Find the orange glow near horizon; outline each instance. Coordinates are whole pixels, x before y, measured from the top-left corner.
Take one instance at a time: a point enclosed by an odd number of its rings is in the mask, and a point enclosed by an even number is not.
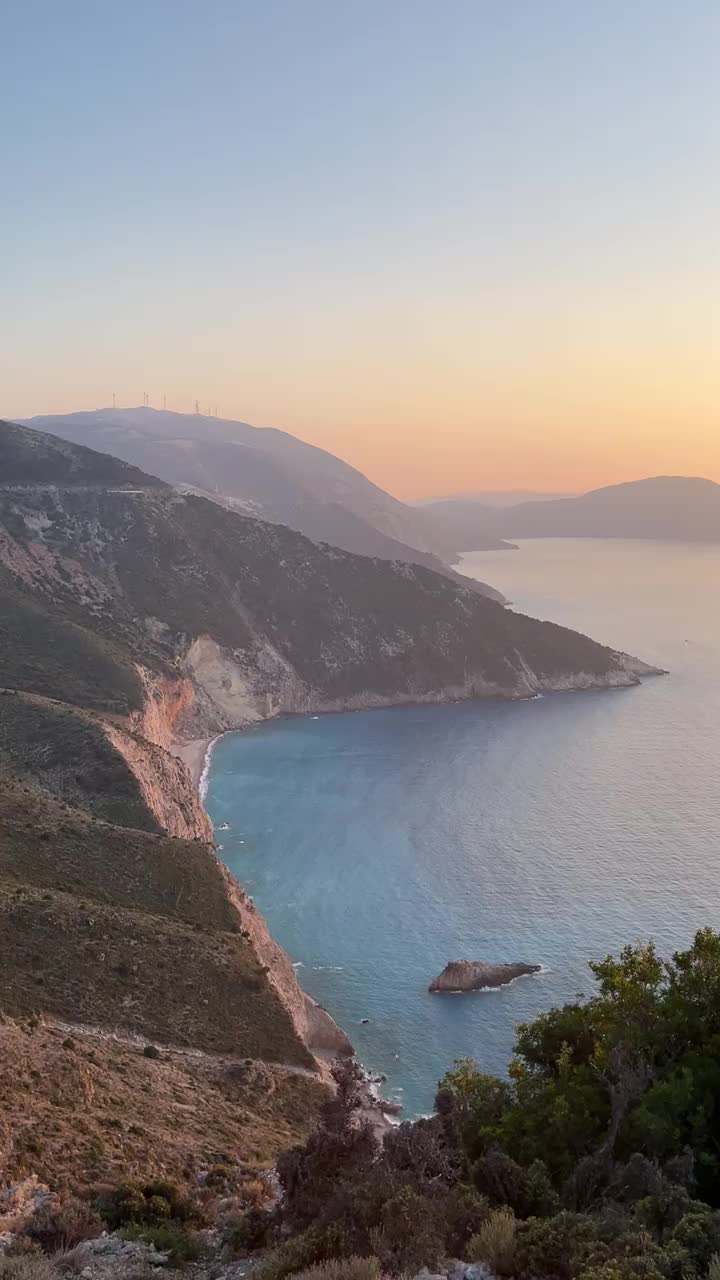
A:
[[[439,316],[431,331],[407,317],[393,343],[391,329],[400,316],[386,315],[370,339],[362,316],[356,317],[353,332],[333,330],[326,322],[306,332],[302,343],[276,325],[273,351],[261,325],[253,332],[213,331],[194,347],[191,370],[179,368],[172,344],[156,345],[153,376],[138,361],[134,377],[115,384],[118,405],[141,403],[143,387],[149,387],[151,404],[191,413],[197,395],[203,408],[218,406],[220,416],[283,429],[343,458],[403,500],[447,493],[500,489],[579,492],[602,485],[659,474],[702,475],[720,482],[720,364],[713,342],[720,328],[697,298],[692,327],[686,324],[690,303],[673,312],[674,324],[635,311],[611,326],[611,316],[556,315],[551,331],[535,329],[533,314],[485,317]],[[44,393],[28,389],[21,366],[12,370],[0,414],[11,417],[94,408],[111,403],[112,371],[98,360],[84,388],[60,361],[45,372]]]
[[[6,246],[0,326],[0,417],[21,417],[117,404],[150,404],[192,413],[195,402],[257,426],[278,426],[347,460],[400,498],[497,489],[575,491],[655,474],[703,475],[720,482],[720,79],[720,5],[707,0],[692,4],[543,4],[375,2],[209,6],[136,3],[121,6],[44,5],[42,23],[21,5],[11,6],[5,96],[19,107],[7,132],[9,188],[0,210]],[[28,66],[43,92],[27,94]]]

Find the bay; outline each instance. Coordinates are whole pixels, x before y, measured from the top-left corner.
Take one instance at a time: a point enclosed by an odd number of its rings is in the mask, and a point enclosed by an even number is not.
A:
[[[555,695],[531,701],[411,707],[274,721],[220,739],[212,754],[206,801],[222,846],[220,855],[243,883],[298,968],[299,979],[347,1031],[365,1065],[388,1074],[387,1092],[402,1099],[408,1116],[430,1111],[437,1082],[454,1058],[471,1055],[488,1071],[504,1073],[518,1023],[592,988],[587,962],[631,941],[653,937],[664,952],[686,944],[704,923],[720,927],[720,548],[636,541],[547,539],[522,542],[517,550],[464,556],[462,571],[499,586],[521,611],[562,623],[668,669],[670,674],[624,691]],[[453,958],[541,962],[545,971],[498,991],[451,997],[428,994],[427,983]]]

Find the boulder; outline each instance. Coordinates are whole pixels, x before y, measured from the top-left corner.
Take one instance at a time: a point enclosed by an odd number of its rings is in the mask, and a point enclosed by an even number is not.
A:
[[[492,963],[481,961],[456,960],[448,962],[443,972],[431,982],[429,988],[429,992],[446,992],[451,993],[473,991],[485,988],[494,988],[509,984],[516,978],[541,971],[542,966],[522,963]]]

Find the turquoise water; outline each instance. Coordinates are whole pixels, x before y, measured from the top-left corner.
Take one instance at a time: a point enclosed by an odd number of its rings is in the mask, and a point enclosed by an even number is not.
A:
[[[471,1054],[489,1071],[504,1071],[517,1023],[592,987],[586,961],[634,939],[653,936],[665,951],[688,942],[697,926],[720,923],[720,549],[635,542],[543,540],[523,543],[518,551],[466,556],[463,570],[494,583],[527,612],[561,621],[670,669],[672,674],[627,691],[557,695],[525,702],[406,708],[278,721],[221,739],[212,755],[207,802],[223,846],[221,855],[244,884],[299,969],[299,978],[349,1032],[365,1065],[388,1074],[387,1090],[404,1100],[407,1116],[430,1110],[436,1082],[455,1057]],[[450,958],[539,961],[547,971],[498,991],[459,996],[430,996],[426,985]]]

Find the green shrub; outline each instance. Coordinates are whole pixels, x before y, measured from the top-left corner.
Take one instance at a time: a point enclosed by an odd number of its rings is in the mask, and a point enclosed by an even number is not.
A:
[[[197,1219],[199,1210],[175,1184],[160,1181],[146,1184],[122,1184],[101,1196],[98,1201],[98,1208],[109,1228],[114,1230],[130,1224],[159,1224],[170,1219],[183,1222]]]
[[[443,1221],[445,1226],[445,1253],[452,1258],[461,1258],[466,1256],[469,1240],[477,1234],[490,1213],[490,1208],[486,1199],[478,1194],[473,1188],[465,1185],[459,1185],[450,1189],[442,1210]]]
[[[174,1219],[160,1223],[132,1224],[124,1228],[121,1233],[124,1239],[132,1241],[140,1240],[153,1245],[160,1252],[168,1255],[174,1263],[183,1263],[197,1260],[205,1250],[196,1233],[192,1232],[182,1223]]]
[[[322,1262],[339,1259],[346,1252],[343,1234],[336,1226],[322,1227],[314,1226],[292,1238],[276,1249],[264,1259],[257,1273],[258,1280],[280,1280],[299,1271],[304,1271]]]
[[[711,1210],[705,1206],[699,1206],[697,1210],[686,1214],[679,1222],[672,1234],[671,1241],[687,1252],[690,1265],[701,1273],[709,1267],[712,1260],[720,1251],[720,1212]]]
[[[572,1280],[583,1267],[607,1261],[608,1251],[601,1239],[601,1223],[587,1215],[565,1211],[551,1218],[531,1218],[518,1225],[516,1239],[516,1254],[517,1268],[520,1275],[539,1276],[551,1275],[559,1280]],[[621,1226],[617,1226],[615,1234],[620,1235]]]
[[[512,1212],[506,1208],[491,1211],[479,1231],[469,1242],[469,1257],[474,1262],[485,1263],[501,1277],[512,1277],[515,1268],[516,1224]]]
[[[431,1267],[438,1263],[444,1250],[444,1227],[438,1211],[438,1203],[406,1185],[384,1203],[379,1227],[370,1230],[369,1237],[373,1252],[379,1255],[385,1268],[395,1273],[416,1270],[423,1266]]]

